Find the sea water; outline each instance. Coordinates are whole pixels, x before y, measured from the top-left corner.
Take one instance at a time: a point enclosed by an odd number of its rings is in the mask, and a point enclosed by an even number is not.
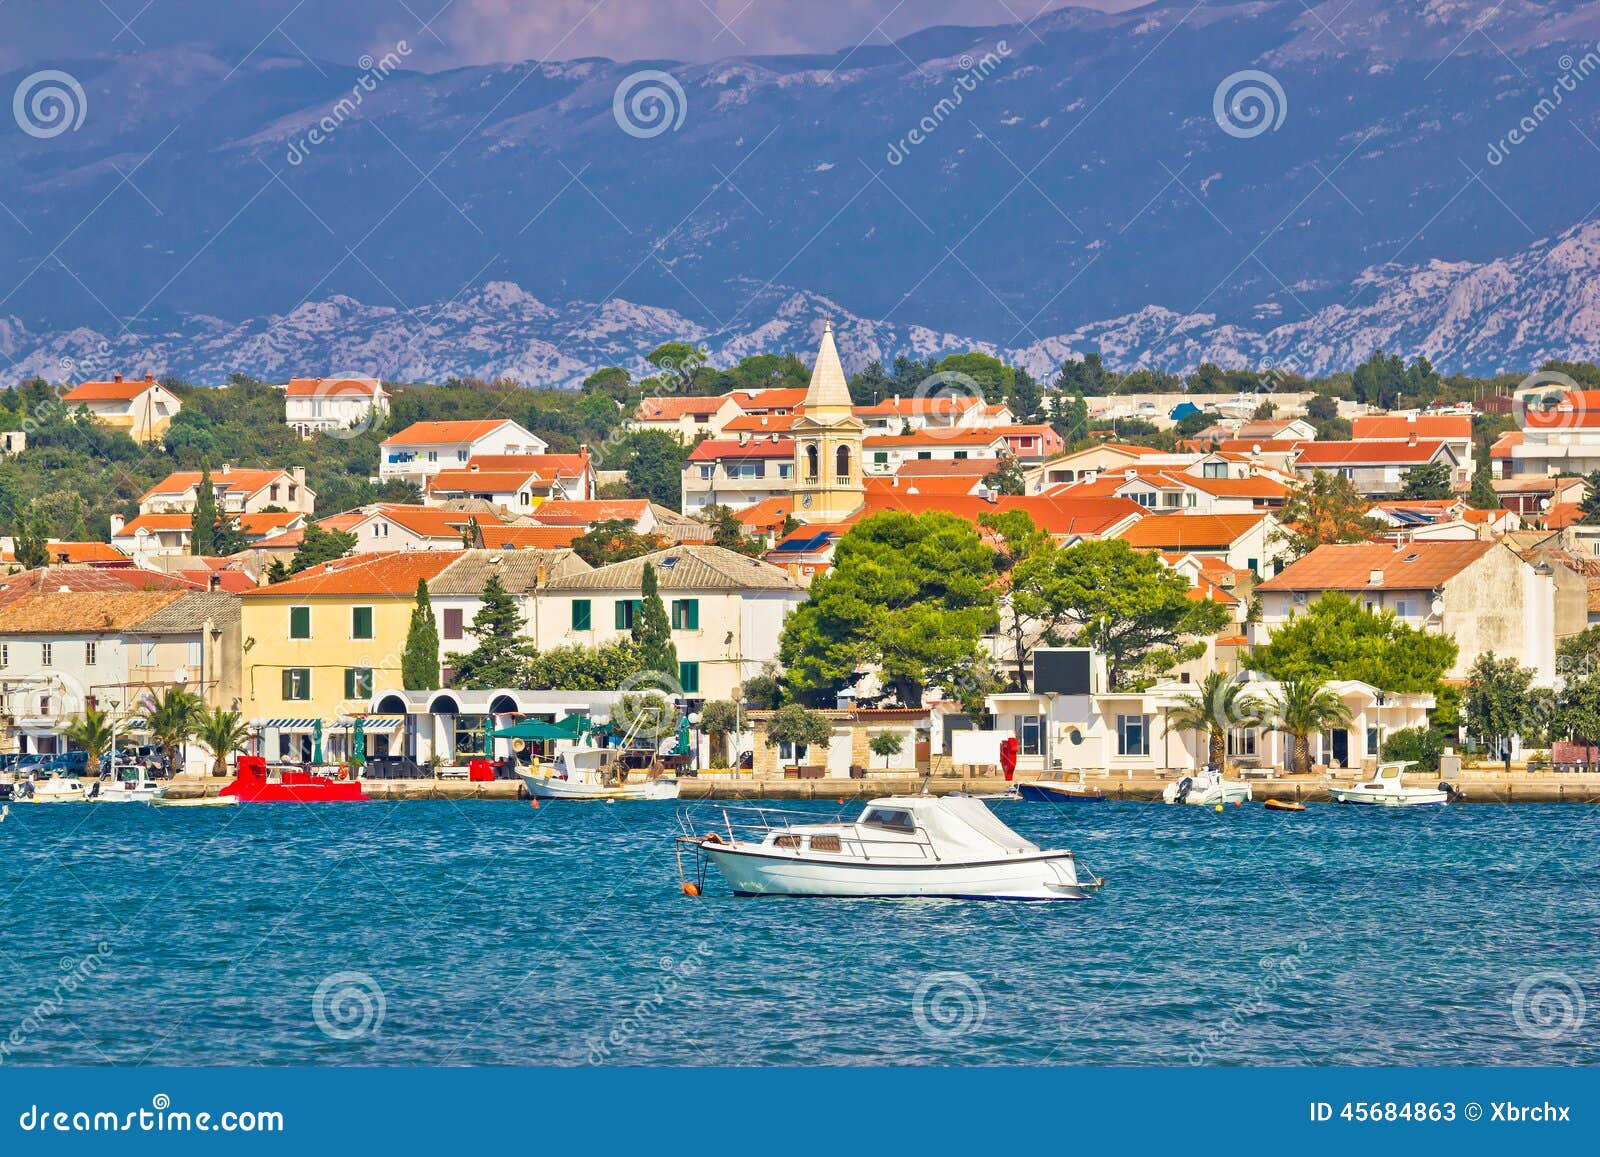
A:
[[[0,1064],[662,1064],[1439,1065],[1600,1063],[1600,871],[1595,809],[1574,804],[1396,809],[1314,806],[1302,814],[1129,803],[993,805],[1008,825],[1044,846],[1069,848],[1108,885],[1086,903],[736,899],[712,869],[700,899],[682,895],[672,845],[680,807],[704,830],[719,820],[720,804],[440,802],[181,809],[93,805],[13,806],[0,839]],[[834,804],[784,805],[831,817]]]

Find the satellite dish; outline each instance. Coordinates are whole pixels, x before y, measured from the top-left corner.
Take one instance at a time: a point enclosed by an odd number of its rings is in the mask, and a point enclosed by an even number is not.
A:
[[[1445,610],[1443,597],[1436,597],[1432,600],[1431,607],[1431,611],[1434,616],[1442,616],[1444,608]]]

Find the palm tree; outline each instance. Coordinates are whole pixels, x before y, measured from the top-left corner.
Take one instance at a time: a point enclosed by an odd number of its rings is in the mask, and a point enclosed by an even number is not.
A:
[[[1166,730],[1188,730],[1204,734],[1208,741],[1208,765],[1226,772],[1227,737],[1230,729],[1256,726],[1262,722],[1261,706],[1252,695],[1250,685],[1233,679],[1219,672],[1213,672],[1206,675],[1199,685],[1197,693],[1186,696],[1177,706],[1167,709]]]
[[[1308,680],[1283,680],[1273,706],[1272,727],[1291,739],[1290,771],[1309,771],[1311,755],[1311,737],[1331,728],[1342,728],[1351,725],[1352,716],[1348,707],[1323,682]]]
[[[213,775],[220,777],[227,775],[227,759],[229,754],[244,749],[248,742],[249,732],[240,712],[217,707],[209,710],[203,710],[198,716],[194,737],[214,755]]]
[[[62,732],[64,739],[87,752],[88,771],[90,775],[98,775],[100,760],[110,749],[113,739],[114,727],[108,714],[93,706],[88,706],[82,715],[73,719],[66,724]]]
[[[199,696],[182,687],[170,687],[150,698],[143,717],[143,725],[160,748],[169,768],[175,773],[181,769],[178,759],[179,750],[194,734],[204,705]]]

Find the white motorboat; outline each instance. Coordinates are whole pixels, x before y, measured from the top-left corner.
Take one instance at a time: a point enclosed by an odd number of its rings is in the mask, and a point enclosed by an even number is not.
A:
[[[717,866],[736,894],[826,897],[931,897],[977,899],[1080,900],[1090,897],[1104,881],[1080,872],[1071,850],[1044,850],[1013,832],[979,798],[916,796],[873,799],[854,821],[815,822],[813,815],[787,815],[762,809],[722,809],[723,831],[698,834],[692,830],[692,816],[685,811],[680,818],[687,833],[679,839],[679,851],[692,846],[696,854],[698,882],[685,882],[685,892],[699,894],[706,861]],[[733,819],[734,811],[754,812],[754,819]]]
[[[1404,769],[1414,765],[1414,760],[1379,764],[1371,780],[1347,786],[1329,784],[1329,792],[1334,802],[1386,806],[1442,805],[1448,802],[1452,793],[1450,786],[1442,782],[1435,787],[1407,786],[1403,781]]]
[[[1189,804],[1206,806],[1225,805],[1248,802],[1253,799],[1253,788],[1248,782],[1225,779],[1222,773],[1211,767],[1189,776],[1185,776],[1166,786],[1163,791],[1163,801],[1169,804]]]
[[[224,796],[219,795],[187,798],[153,798],[149,800],[151,806],[166,808],[204,808],[238,806],[241,800],[236,796]]]
[[[115,765],[110,773],[89,785],[86,796],[89,802],[100,803],[144,803],[160,799],[166,793],[167,785],[153,778],[146,767],[140,764],[125,763]]]
[[[13,802],[37,804],[76,803],[84,802],[86,798],[86,785],[78,778],[53,773],[39,778],[23,778],[13,784]]]
[[[674,777],[630,770],[621,764],[619,750],[560,744],[552,763],[536,761],[527,769],[518,768],[516,774],[534,799],[617,801],[646,800],[673,800],[679,798],[679,782]]]
[[[1086,784],[1086,770],[1080,769],[1073,773],[1057,770],[1047,772],[1037,780],[1018,782],[1015,790],[1018,798],[1034,801],[1076,803],[1104,801],[1107,797],[1104,791]],[[1068,777],[1075,774],[1075,778]]]

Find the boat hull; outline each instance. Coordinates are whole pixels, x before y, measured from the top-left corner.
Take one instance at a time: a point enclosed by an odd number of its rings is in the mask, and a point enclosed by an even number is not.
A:
[[[1364,792],[1353,789],[1329,788],[1333,802],[1373,806],[1396,807],[1441,805],[1448,802],[1448,795],[1445,791],[1422,789],[1408,789],[1403,792]]]
[[[736,895],[792,897],[1003,899],[1049,901],[1089,899],[1101,882],[1080,882],[1071,852],[1055,852],[980,863],[952,864],[835,863],[702,842],[700,848],[726,878]]]
[[[1220,784],[1194,783],[1184,798],[1180,799],[1179,783],[1168,784],[1163,792],[1163,801],[1169,804],[1179,803],[1203,806],[1227,805],[1253,801],[1253,790],[1250,784],[1236,781],[1224,781]]]
[[[239,806],[240,800],[235,796],[219,796],[176,799],[155,798],[148,802],[153,806],[168,808],[223,807]]]
[[[555,800],[626,801],[666,801],[679,799],[679,782],[674,779],[663,779],[607,787],[601,784],[537,775],[519,770],[516,775],[534,798]]]
[[[1104,801],[1107,797],[1103,791],[1074,784],[1056,784],[1040,782],[1023,782],[1016,785],[1016,791],[1022,800],[1037,802],[1081,803]]]

